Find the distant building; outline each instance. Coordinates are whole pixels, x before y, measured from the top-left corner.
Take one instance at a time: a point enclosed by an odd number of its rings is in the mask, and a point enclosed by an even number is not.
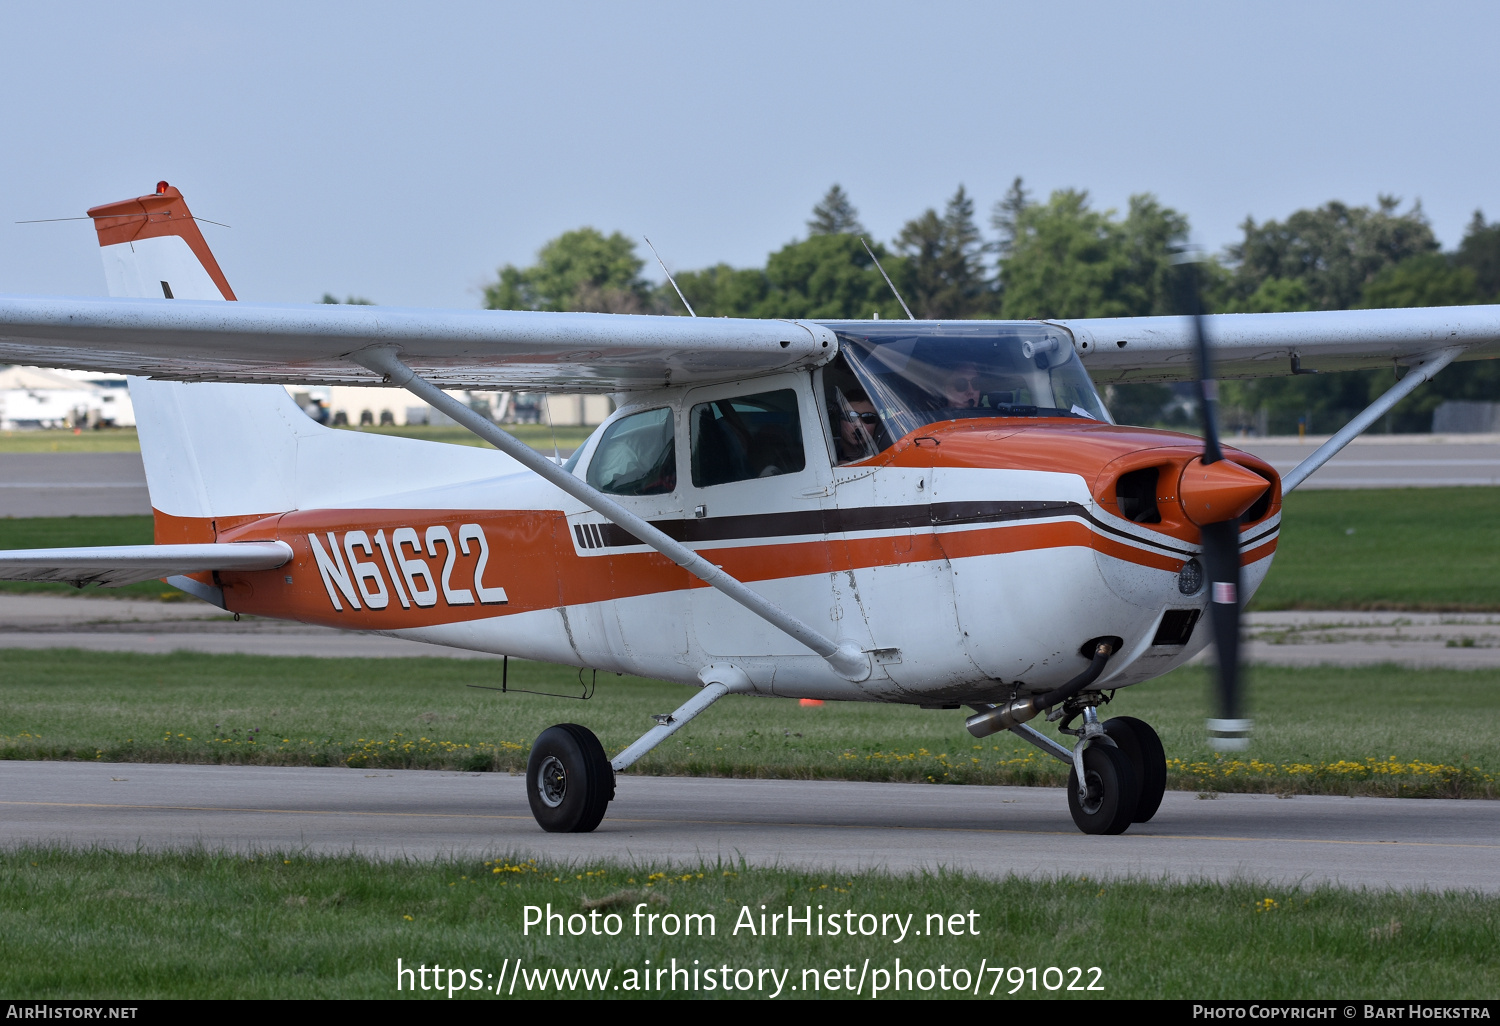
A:
[[[376,387],[332,386],[313,387],[288,386],[288,390],[301,407],[314,419],[332,426],[367,426],[448,425],[454,423],[448,417],[400,389]],[[608,417],[614,407],[607,395],[544,395],[537,393],[447,390],[447,394],[499,423],[547,423],[549,412],[553,426],[596,425]]]
[[[136,421],[125,378],[89,372],[11,366],[0,368],[0,430],[21,430],[110,427],[133,427]]]
[[[0,430],[63,429],[103,427],[134,427],[135,418],[125,378],[88,372],[14,366],[0,368]],[[309,417],[330,426],[368,426],[447,425],[453,421],[400,388],[331,386],[286,386],[289,393]],[[549,418],[554,426],[597,425],[607,418],[614,408],[608,396],[449,390],[448,394],[499,423],[547,423]]]

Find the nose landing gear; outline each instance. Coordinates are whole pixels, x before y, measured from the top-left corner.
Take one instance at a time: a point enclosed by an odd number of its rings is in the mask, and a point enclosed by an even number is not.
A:
[[[1120,834],[1131,824],[1139,796],[1139,783],[1130,761],[1118,748],[1110,746],[1090,746],[1079,752],[1075,763],[1082,766],[1081,776],[1077,766],[1070,772],[1068,786],[1068,804],[1074,821],[1083,832],[1091,834]]]
[[[1164,749],[1158,735],[1150,725],[1139,719],[1121,716],[1104,722],[1103,730],[1130,761],[1135,771],[1140,790],[1132,822],[1140,823],[1149,822],[1158,810],[1166,787],[1166,763]]]
[[[1147,723],[1132,717],[1117,717],[1101,724],[1093,703],[1070,709],[1060,729],[1079,738],[1072,752],[1073,767],[1068,782],[1069,808],[1076,825],[1087,834],[1120,834],[1134,822],[1148,822],[1159,809],[1166,783],[1165,753],[1157,734]],[[1080,711],[1084,721],[1080,729],[1070,729],[1068,725]]]

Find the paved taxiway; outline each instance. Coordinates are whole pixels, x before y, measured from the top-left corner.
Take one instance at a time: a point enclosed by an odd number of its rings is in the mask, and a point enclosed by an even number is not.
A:
[[[151,507],[141,455],[137,453],[0,453],[0,517],[151,515]]]
[[[1097,878],[1245,879],[1278,884],[1329,883],[1376,888],[1500,891],[1500,802],[1223,795],[1213,800],[1170,791],[1157,818],[1118,837],[1088,837],[1075,831],[1061,789],[810,781],[729,780],[621,776],[616,800],[600,829],[589,835],[547,835],[534,825],[520,776],[419,771],[23,762],[0,762],[0,845],[59,842],[124,849],[195,846],[242,851],[359,852],[378,857],[545,857],[573,861],[610,860],[800,867],[833,873],[859,869],[920,870],[960,869],[995,877],[1076,874]]]
[[[1395,435],[1367,434],[1357,438],[1303,484],[1300,490],[1465,486],[1500,486],[1500,435]],[[1286,474],[1328,438],[1272,437],[1262,438],[1228,438],[1225,442],[1267,459],[1279,473]]]

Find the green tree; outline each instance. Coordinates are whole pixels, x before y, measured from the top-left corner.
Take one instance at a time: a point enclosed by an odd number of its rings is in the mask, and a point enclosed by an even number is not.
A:
[[[340,300],[331,293],[325,292],[320,300],[320,304],[336,305],[375,305],[372,301],[365,298],[351,295],[344,300]]]
[[[820,319],[865,319],[877,313],[883,318],[904,318],[904,313],[864,248],[861,238],[847,234],[820,234],[786,246],[769,257],[765,273],[770,290],[757,308],[757,316]],[[877,245],[871,248],[895,279],[905,271],[905,264]]]
[[[769,256],[764,269],[734,269],[725,264],[677,275],[678,284],[699,315],[791,318],[864,319],[876,314],[885,318],[905,316],[864,248],[857,213],[842,188],[835,184],[814,208],[807,239],[792,242]],[[656,304],[662,310],[684,312],[669,283],[657,289]],[[877,245],[872,249],[893,274],[901,273],[904,262]]]
[[[996,247],[1002,260],[1011,254],[1017,237],[1021,230],[1021,218],[1027,209],[1035,205],[1024,185],[1023,178],[1018,175],[1014,179],[1006,194],[992,209],[991,224],[998,236]]]
[[[1168,274],[1175,252],[1180,249],[1188,233],[1187,218],[1146,194],[1131,197],[1128,215],[1121,221],[1112,210],[1094,211],[1084,190],[1056,190],[1045,204],[1026,203],[1012,204],[1014,228],[999,264],[1002,316],[1011,319],[1132,316],[1173,312]]]
[[[698,316],[729,317],[754,317],[771,288],[765,270],[757,268],[736,269],[722,263],[705,270],[680,272],[674,276]],[[655,306],[665,312],[686,314],[670,284],[664,282],[656,291]]]
[[[1478,294],[1482,301],[1489,303],[1500,301],[1500,222],[1486,224],[1482,211],[1476,210],[1455,257],[1456,265],[1472,270],[1475,276]]]
[[[1485,267],[1500,267],[1500,226],[1486,225],[1478,212],[1457,254],[1442,254],[1419,203],[1400,214],[1396,198],[1381,196],[1375,209],[1331,202],[1315,210],[1298,210],[1282,222],[1244,223],[1245,238],[1228,252],[1235,271],[1227,310],[1257,312],[1318,309],[1417,307],[1474,303],[1484,295],[1479,279]],[[1227,423],[1243,427],[1263,421],[1272,433],[1293,433],[1300,422],[1315,434],[1333,432],[1394,383],[1392,370],[1368,370],[1226,382],[1222,395]],[[1500,369],[1483,362],[1445,371],[1419,388],[1382,419],[1376,430],[1429,431],[1432,411],[1447,398],[1500,399]]]
[[[906,259],[899,273],[887,267],[918,319],[960,319],[987,315],[992,307],[992,294],[985,280],[983,262],[983,240],[974,219],[974,204],[961,184],[940,215],[931,207],[918,217],[906,223],[896,241],[896,249]]]
[[[1271,277],[1263,280],[1251,294],[1242,298],[1232,295],[1224,305],[1224,312],[1239,312],[1250,313],[1304,311],[1314,308],[1311,293],[1306,282],[1300,279]]]
[[[857,211],[847,194],[836,182],[813,209],[813,217],[807,223],[810,235],[850,234],[862,236],[867,233],[859,220]]]
[[[1258,225],[1249,217],[1243,224],[1244,239],[1228,248],[1228,260],[1235,270],[1233,287],[1235,298],[1249,305],[1256,296],[1263,306],[1268,294],[1263,289],[1271,279],[1301,282],[1306,290],[1303,309],[1347,309],[1358,305],[1365,286],[1384,270],[1413,256],[1438,251],[1438,243],[1418,201],[1403,213],[1396,212],[1401,201],[1389,195],[1378,196],[1378,208],[1354,207],[1334,200],[1317,209],[1296,211],[1282,222],[1270,221]]]
[[[486,308],[623,313],[641,313],[648,307],[650,288],[640,274],[645,262],[636,254],[635,243],[618,232],[606,236],[590,226],[565,233],[547,243],[538,253],[536,263],[523,269],[508,264],[499,270],[497,280],[484,288]]]
[[[1377,273],[1364,287],[1359,306],[1366,308],[1394,308],[1463,305],[1475,303],[1480,299],[1475,270],[1458,264],[1452,256],[1439,253],[1422,253],[1410,257]]]

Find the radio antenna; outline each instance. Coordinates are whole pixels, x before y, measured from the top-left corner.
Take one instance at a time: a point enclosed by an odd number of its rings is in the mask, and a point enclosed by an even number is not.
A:
[[[895,296],[909,320],[916,320],[886,272],[864,238],[860,238],[861,243]]]
[[[689,313],[693,318],[696,314],[662,259],[649,238],[643,235],[643,239],[647,242],[663,271]]]

